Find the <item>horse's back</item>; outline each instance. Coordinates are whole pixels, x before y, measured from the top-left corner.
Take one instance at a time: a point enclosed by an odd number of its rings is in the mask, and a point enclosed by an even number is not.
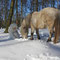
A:
[[[34,12],[32,15],[32,19],[31,20],[34,27],[39,28],[43,28],[47,25],[50,24],[54,24],[55,18],[56,20],[58,13],[59,15],[59,10],[58,9],[47,7],[49,8],[45,8],[38,12]]]

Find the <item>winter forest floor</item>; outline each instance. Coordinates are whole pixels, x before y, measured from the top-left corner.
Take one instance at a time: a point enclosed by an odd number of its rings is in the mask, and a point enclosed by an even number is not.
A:
[[[48,42],[46,42],[49,35],[48,36],[49,33],[47,29],[45,29],[39,30],[40,35],[41,39],[40,40],[36,40],[38,39],[35,37],[37,37],[35,33],[34,34],[34,38],[36,39],[32,40],[29,40],[29,38],[27,39],[21,39],[23,38],[13,40],[9,38],[9,33],[3,33],[4,31],[4,29],[0,29],[0,60],[60,60],[60,42],[56,44],[55,44],[52,42],[46,43]],[[30,36],[30,29],[29,32],[28,36]]]

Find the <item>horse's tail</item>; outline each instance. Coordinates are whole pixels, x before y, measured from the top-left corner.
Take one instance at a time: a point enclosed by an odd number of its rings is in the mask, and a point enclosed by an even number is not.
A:
[[[57,18],[54,23],[55,29],[55,36],[54,43],[57,43],[59,38],[60,32],[60,16],[58,14]]]

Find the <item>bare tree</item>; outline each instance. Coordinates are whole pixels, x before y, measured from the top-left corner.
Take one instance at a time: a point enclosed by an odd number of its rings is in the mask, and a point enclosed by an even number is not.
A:
[[[18,14],[18,0],[16,0],[16,22],[19,27],[19,23]]]
[[[8,32],[8,28],[12,21],[13,11],[14,13],[14,8],[15,0],[11,0],[10,12],[9,13],[7,24],[5,32],[6,34]]]
[[[36,0],[36,11],[38,11],[38,0]]]
[[[5,7],[5,11],[4,9],[5,15],[5,27],[7,23],[7,19],[8,7],[8,3],[7,5],[8,1],[9,0],[5,0],[5,5],[4,3]]]
[[[21,18],[20,23],[21,25],[23,14],[23,1],[21,0]]]

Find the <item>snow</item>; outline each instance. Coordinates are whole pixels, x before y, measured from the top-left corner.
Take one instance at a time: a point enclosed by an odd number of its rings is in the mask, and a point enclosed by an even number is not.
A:
[[[52,42],[47,43],[46,41],[48,37],[49,32],[47,31],[49,30],[45,29],[39,30],[39,31],[41,35],[41,40],[37,40],[36,38],[33,40],[29,40],[29,37],[28,39],[24,39],[20,38],[20,39],[17,38],[13,40],[9,38],[9,33],[3,33],[5,29],[0,29],[0,60],[60,60],[60,42],[56,44],[55,44]],[[35,33],[34,32],[34,37],[36,37]],[[27,35],[30,35],[30,31],[29,34]]]
[[[42,54],[39,55],[41,56],[34,56],[36,57],[27,55],[29,57],[25,60],[60,60],[58,57],[54,57]]]
[[[10,25],[8,29],[9,34],[11,39],[19,38],[20,36],[17,29],[19,28],[17,27],[16,23],[14,23]]]

